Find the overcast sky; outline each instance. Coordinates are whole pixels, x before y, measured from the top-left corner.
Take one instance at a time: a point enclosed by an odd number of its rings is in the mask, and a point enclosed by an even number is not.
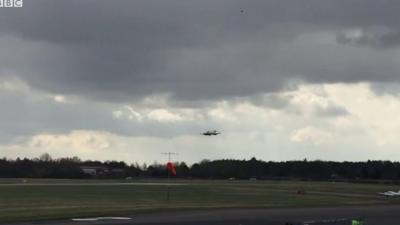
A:
[[[165,162],[162,152],[170,151],[180,153],[173,159],[191,163],[206,159],[226,158],[247,159],[254,156],[263,160],[278,160],[310,159],[359,161],[370,159],[400,160],[400,53],[400,1],[374,0],[134,0],[71,0],[67,1],[35,0],[24,2],[23,8],[0,8],[0,156],[9,158],[24,157],[36,157],[47,151],[54,157],[76,156],[86,159],[136,161],[140,163]],[[209,129],[217,129],[223,133],[218,136],[206,137],[199,134]]]

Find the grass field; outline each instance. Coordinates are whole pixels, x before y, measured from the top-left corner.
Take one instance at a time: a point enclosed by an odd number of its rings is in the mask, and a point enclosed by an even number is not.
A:
[[[166,198],[166,185],[160,181],[130,181],[111,181],[35,180],[28,180],[25,184],[18,180],[0,180],[0,222],[11,221],[69,218],[73,217],[129,215],[138,212],[145,212],[162,210],[243,207],[303,207],[349,205],[386,204],[400,204],[400,199],[387,198],[378,196],[376,192],[391,190],[398,190],[398,187],[383,185],[355,184],[343,183],[315,182],[271,181],[173,181],[174,185],[170,187],[171,197],[169,203]],[[306,195],[297,195],[296,191],[300,189],[306,190]]]

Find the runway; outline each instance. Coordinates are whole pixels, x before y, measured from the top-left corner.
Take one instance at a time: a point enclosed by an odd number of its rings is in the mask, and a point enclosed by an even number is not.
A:
[[[157,182],[119,182],[115,183],[107,182],[98,182],[88,183],[79,182],[75,183],[0,183],[0,186],[181,186],[186,185],[188,184],[182,183],[177,183]]]
[[[400,225],[400,206],[359,206],[357,207],[339,207],[317,208],[281,209],[218,209],[214,210],[180,211],[127,215],[131,220],[111,220],[89,221],[76,221],[68,220],[25,223],[19,223],[14,225],[109,225],[206,225],[285,225],[286,222],[299,222],[296,225],[306,221],[323,221],[345,219],[360,217],[364,218],[365,225]],[[324,222],[326,223],[313,223],[316,225],[340,225],[351,224],[350,222],[334,223]]]

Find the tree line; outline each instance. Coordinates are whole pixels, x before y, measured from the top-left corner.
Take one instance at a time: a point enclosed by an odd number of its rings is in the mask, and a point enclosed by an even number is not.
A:
[[[231,159],[217,160],[204,160],[189,166],[183,162],[176,163],[177,178],[198,179],[292,179],[315,180],[400,180],[400,163],[388,161],[346,162],[323,161],[319,160],[309,161],[305,160],[277,162],[270,161],[268,162],[253,158],[249,160],[235,160]],[[0,160],[0,178],[74,178],[83,179],[87,178],[110,179],[160,178],[167,178],[167,170],[165,164],[154,163],[150,165],[128,164],[121,161],[95,161],[89,160],[83,161],[77,157],[53,159],[48,154],[44,154],[38,158],[30,159],[25,158],[23,159],[18,158],[13,160],[4,158]]]

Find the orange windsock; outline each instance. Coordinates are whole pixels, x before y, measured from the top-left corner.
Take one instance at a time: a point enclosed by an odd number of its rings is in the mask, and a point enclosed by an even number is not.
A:
[[[176,169],[175,165],[171,162],[168,162],[167,165],[167,169],[169,173],[175,176],[176,176]]]

